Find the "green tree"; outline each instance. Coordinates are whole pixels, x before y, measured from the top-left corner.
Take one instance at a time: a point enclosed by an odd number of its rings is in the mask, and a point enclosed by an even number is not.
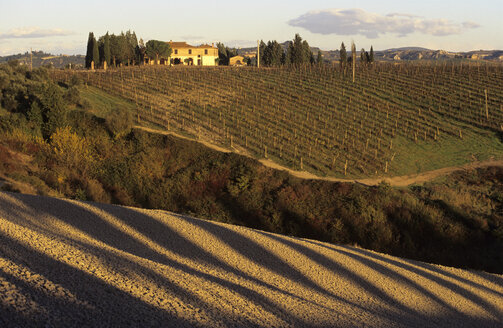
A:
[[[227,53],[227,49],[223,43],[218,42],[217,44],[219,60],[219,65],[228,65],[229,63],[229,58]]]
[[[149,40],[146,44],[146,51],[145,51],[147,55],[150,59],[154,59],[155,57],[156,63],[159,63],[159,59],[163,58],[166,59],[171,56],[172,50],[169,44],[165,42],[156,40]]]
[[[94,62],[94,69],[95,67],[96,69],[100,62],[99,50],[98,45],[96,38],[93,37],[93,54],[92,59]]]
[[[104,62],[106,62],[109,67],[111,59],[110,41],[110,37],[108,33],[108,31],[104,37],[103,50],[103,57]]]
[[[266,45],[262,39],[259,44],[260,60],[260,65],[267,65],[265,55]]]
[[[321,50],[318,50],[318,52],[316,60],[316,64],[320,65],[324,62],[323,61]]]
[[[303,64],[306,58],[306,54],[303,46],[302,39],[299,34],[296,34],[292,43],[291,54],[291,63],[295,65],[299,65]]]
[[[315,62],[315,58],[313,54],[307,41],[305,39],[302,43],[302,46],[303,60],[302,64],[308,64],[306,63],[314,64]]]
[[[266,48],[264,56],[264,59],[268,58],[265,64],[271,66],[280,66],[282,62],[282,58],[284,54],[284,52],[281,46],[278,42],[274,40],[275,41],[269,41]]]
[[[361,63],[366,63],[366,59],[365,52],[366,52],[364,48],[362,48],[360,53],[360,57]]]
[[[128,65],[131,63],[135,64],[136,54],[136,49],[138,45],[138,41],[135,32],[133,31],[128,30],[124,35],[126,43],[125,50],[125,55]]]
[[[38,109],[32,107],[32,110],[40,110],[43,122],[42,131],[44,138],[48,139],[56,130],[56,129],[64,126],[66,122],[66,110],[62,92],[54,83],[47,83],[43,88],[39,97],[39,101],[40,105]]]
[[[372,63],[374,62],[374,55],[373,46],[371,46],[369,56],[369,62]]]
[[[346,67],[347,63],[347,53],[346,48],[344,44],[344,42],[341,43],[340,52],[340,65],[342,68]]]
[[[136,56],[139,62],[143,64],[145,59],[146,51],[145,45],[144,44],[143,39],[140,38],[140,39],[136,48]]]
[[[85,66],[86,68],[90,68],[91,66],[91,61],[93,61],[94,51],[93,46],[94,48],[94,40],[95,40],[93,32],[90,32],[88,38],[86,55],[85,60]]]

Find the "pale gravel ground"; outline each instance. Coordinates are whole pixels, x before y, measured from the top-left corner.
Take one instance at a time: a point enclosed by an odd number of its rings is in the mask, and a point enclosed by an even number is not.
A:
[[[228,327],[251,326],[274,327],[368,327],[503,327],[503,276],[451,268],[405,260],[357,248],[289,237],[177,215],[172,213],[9,193],[0,193],[0,327],[170,327]]]

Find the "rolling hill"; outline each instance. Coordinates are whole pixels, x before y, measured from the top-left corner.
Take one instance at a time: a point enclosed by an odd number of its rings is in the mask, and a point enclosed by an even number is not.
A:
[[[474,271],[468,271],[406,260],[358,248],[283,236],[242,227],[206,221],[167,212],[2,192],[0,198],[0,326],[5,327],[30,326],[61,327],[76,326],[207,327],[274,326],[351,327],[360,326],[383,327],[500,327],[503,322],[503,276]]]

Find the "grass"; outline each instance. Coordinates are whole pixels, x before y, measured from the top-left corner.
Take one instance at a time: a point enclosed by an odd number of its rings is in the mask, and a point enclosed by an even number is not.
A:
[[[485,130],[473,128],[469,131],[464,132],[463,139],[453,136],[442,137],[438,142],[420,142],[416,143],[402,137],[397,137],[394,141],[394,147],[396,156],[391,166],[390,175],[404,175],[424,172],[447,167],[463,165],[475,161],[482,161],[492,159],[501,159],[503,156],[503,144],[498,134]]]
[[[88,111],[93,114],[101,118],[105,118],[109,115],[111,111],[118,109],[122,111],[128,111],[132,113],[136,113],[136,107],[134,103],[123,98],[112,95],[91,86],[80,86],[79,88],[80,94],[82,99],[88,101],[91,105]]]

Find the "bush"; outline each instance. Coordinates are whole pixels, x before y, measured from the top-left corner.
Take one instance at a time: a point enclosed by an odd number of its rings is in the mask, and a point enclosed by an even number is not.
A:
[[[133,124],[133,119],[131,113],[127,111],[117,110],[113,110],[109,116],[107,117],[106,122],[107,127],[112,135],[117,138],[130,132],[132,128]]]
[[[83,83],[82,79],[76,74],[72,74],[72,77],[70,78],[69,85],[71,87],[82,85]]]
[[[80,92],[77,87],[73,86],[66,91],[66,92],[63,97],[67,103],[76,105],[80,103],[81,99],[80,94]]]
[[[59,163],[69,169],[75,169],[81,172],[86,172],[93,160],[93,158],[90,145],[86,138],[82,138],[72,132],[70,127],[66,127],[64,128],[57,128],[55,132],[50,138],[54,153]]]

